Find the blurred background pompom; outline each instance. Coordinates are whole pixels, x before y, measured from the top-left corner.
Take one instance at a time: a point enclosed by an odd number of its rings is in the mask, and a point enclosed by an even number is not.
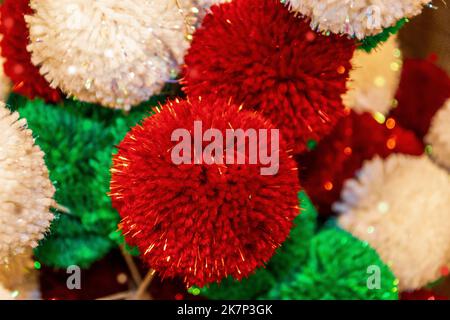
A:
[[[4,0],[0,7],[0,29],[1,39],[0,41],[1,53],[5,60],[3,66],[4,72],[11,80],[13,84],[12,90],[29,98],[29,99],[42,98],[49,102],[57,102],[61,100],[60,93],[56,90],[51,88],[45,78],[40,75],[38,68],[31,63],[31,56],[27,49],[29,38],[29,33],[24,19],[24,15],[33,12],[29,6],[29,0]]]
[[[350,78],[347,84],[348,90],[343,97],[344,105],[358,112],[380,113],[386,115],[393,106],[395,97],[400,79],[402,62],[400,50],[397,41],[397,37],[393,36],[387,41],[369,53],[362,50],[356,51],[352,60],[352,69],[350,72]]]
[[[343,118],[337,125],[331,133],[309,152],[297,157],[299,168],[300,181],[314,204],[318,209],[320,215],[325,217],[332,214],[331,204],[338,200],[344,181],[354,176],[355,172],[361,167],[364,161],[378,155],[384,158],[393,153],[402,153],[416,155],[421,155],[425,149],[422,143],[412,132],[400,127],[393,118],[386,119],[377,117],[378,121],[369,113],[358,114],[352,110],[349,115]]]
[[[397,104],[396,108],[392,109],[390,115],[397,119],[400,125],[406,129],[413,130],[421,140],[427,133],[431,124],[431,121],[435,114],[444,104],[446,100],[450,98],[450,78],[446,72],[430,60],[416,59],[405,59],[403,65],[400,83],[398,91],[396,95]]]
[[[343,106],[341,96],[346,90],[346,81],[351,67],[350,62],[355,47],[353,41],[339,36],[326,36],[315,34],[306,22],[293,16],[278,0],[236,0],[231,2],[211,7],[212,13],[206,16],[201,27],[195,32],[192,44],[185,58],[186,62],[183,81],[185,92],[191,96],[202,96],[210,94],[227,99],[231,97],[235,103],[243,103],[244,107],[260,111],[265,116],[280,130],[284,139],[295,152],[305,151],[309,139],[318,140],[331,131],[343,113]]]
[[[322,32],[331,32],[337,34],[346,34],[361,39],[383,32],[383,29],[394,26],[401,18],[409,18],[418,15],[422,10],[423,6],[432,1],[430,0],[379,0],[375,1],[359,0],[353,1],[319,0],[287,0],[286,3],[290,10],[300,15],[304,15],[311,19],[311,27]]]
[[[312,240],[309,252],[309,258],[304,266],[298,270],[293,270],[270,291],[265,298],[269,299],[298,300],[396,300],[398,296],[395,278],[391,271],[368,244],[353,237],[348,233],[336,228],[320,231]],[[379,282],[375,279],[369,282],[371,273],[374,273],[374,268],[380,275]],[[376,289],[368,290],[369,284]]]
[[[425,140],[431,147],[431,157],[438,163],[446,168],[450,170],[450,99],[448,99],[444,105],[434,116],[431,122],[431,126]]]
[[[28,249],[24,253],[10,257],[7,260],[0,262],[0,287],[8,291],[11,299],[22,300],[33,300],[40,299],[41,296],[38,278],[38,273],[35,267],[35,263],[32,258],[32,250]],[[1,296],[0,300],[2,300]]]
[[[388,264],[399,279],[399,287],[403,290],[410,290],[419,289],[442,276],[441,270],[450,263],[450,213],[448,209],[450,205],[450,178],[447,172],[434,164],[425,156],[418,157],[402,155],[392,155],[384,160],[378,157],[366,162],[355,178],[346,182],[339,202],[334,205],[335,209],[340,212],[339,225],[360,239],[366,241],[379,253],[381,258]]]
[[[296,164],[287,151],[284,141],[280,137],[278,169],[275,174],[265,175],[260,172],[265,166],[260,163],[228,164],[231,153],[225,151],[211,158],[212,162],[196,164],[192,160],[175,165],[172,152],[182,152],[184,157],[192,157],[192,152],[179,150],[179,145],[170,139],[175,130],[183,127],[186,133],[194,132],[194,121],[201,121],[202,128],[215,128],[225,137],[227,129],[233,128],[258,130],[265,129],[271,133],[261,143],[268,146],[277,139],[271,132],[272,124],[259,114],[243,109],[227,100],[203,97],[190,100],[169,102],[156,113],[131,130],[120,144],[113,162],[110,193],[114,206],[122,217],[120,227],[129,243],[138,246],[143,260],[163,277],[181,277],[186,284],[202,287],[206,284],[220,281],[228,275],[239,280],[251,274],[256,268],[264,265],[288,236],[294,219],[299,213],[297,194],[300,189],[296,172]],[[249,150],[248,143],[240,139],[236,147],[240,150]],[[195,150],[191,136],[188,141],[190,150]],[[202,150],[211,143],[202,141]]]
[[[0,260],[7,259],[10,255],[21,254],[26,248],[30,249],[36,247],[47,231],[53,218],[50,208],[53,204],[53,197],[55,190],[49,178],[47,168],[44,161],[44,154],[39,147],[35,145],[32,131],[27,128],[27,121],[19,118],[18,112],[12,113],[1,102],[0,107],[0,162]]]
[[[67,94],[85,102],[98,103],[106,107],[128,109],[148,99],[159,92],[166,82],[176,77],[179,64],[183,63],[183,57],[188,45],[185,17],[178,6],[178,1],[156,0],[140,0],[130,1],[114,0],[110,1],[68,0],[55,1],[51,0],[31,0],[30,5],[34,11],[25,17],[29,27],[31,43],[28,48],[32,54],[32,63],[40,68],[40,73],[50,82],[53,87],[57,87]],[[181,6],[187,5],[186,11],[191,8],[191,1],[180,1]]]

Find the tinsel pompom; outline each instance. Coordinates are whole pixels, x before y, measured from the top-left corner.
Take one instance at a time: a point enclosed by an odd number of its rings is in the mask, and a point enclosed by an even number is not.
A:
[[[339,224],[358,238],[367,242],[376,249],[380,256],[391,268],[400,281],[399,286],[402,290],[412,290],[421,288],[440,277],[442,268],[450,263],[450,211],[450,178],[447,172],[434,164],[425,156],[419,157],[400,155],[392,155],[384,160],[378,157],[366,162],[355,178],[347,181],[343,189],[340,202],[334,204],[335,210],[343,214],[339,217]]]
[[[312,239],[307,263],[299,270],[293,270],[267,294],[266,299],[303,300],[396,300],[398,296],[396,284],[397,282],[391,271],[379,257],[375,250],[365,243],[353,237],[346,232],[335,228],[322,231]],[[380,275],[379,283],[372,282],[369,278],[375,269]],[[377,286],[372,289],[368,287],[369,283]]]
[[[34,262],[32,258],[32,249],[27,249],[24,253],[9,257],[9,258],[0,262],[0,287],[2,287],[9,292],[10,299],[23,300],[33,300],[40,299],[41,296],[39,288],[38,274],[34,266]]]
[[[186,36],[189,32],[182,9],[189,10],[191,1],[144,0],[125,1],[119,0],[101,1],[79,0],[31,0],[30,4],[35,12],[25,18],[29,26],[31,43],[28,48],[32,54],[32,63],[40,68],[40,72],[54,87],[58,87],[65,93],[82,101],[100,104],[107,107],[127,109],[148,99],[162,88],[164,84],[177,74],[178,65],[183,62],[183,57],[188,45]]]
[[[427,143],[431,145],[431,157],[436,160],[436,162],[450,170],[450,103],[450,99],[448,99],[444,105],[435,115],[432,120],[430,129],[425,139]]]
[[[219,284],[212,284],[202,289],[202,294],[210,299],[226,299],[230,300],[251,299],[256,299],[263,296],[274,286],[276,282],[282,280],[285,275],[294,269],[298,269],[305,264],[308,258],[310,242],[316,232],[317,224],[317,213],[313,205],[307,195],[303,191],[299,195],[300,209],[301,213],[294,219],[294,226],[290,233],[289,237],[277,251],[265,268],[260,269],[250,276],[239,281],[228,278]]]
[[[391,37],[388,41],[370,53],[360,50],[356,51],[352,61],[352,69],[350,72],[350,80],[347,82],[348,90],[343,97],[344,105],[358,112],[366,112],[387,114],[394,104],[394,97],[396,93],[400,79],[402,62],[401,55],[396,37]]]
[[[30,101],[15,101],[11,100],[11,106],[20,106],[21,115],[27,118],[29,126],[39,138],[36,142],[45,152],[51,178],[57,188],[55,198],[59,205],[65,207],[71,213],[57,213],[57,218],[52,224],[51,232],[34,252],[41,263],[49,266],[63,268],[74,264],[86,268],[93,262],[103,257],[109,250],[117,245],[117,224],[120,218],[117,212],[112,207],[108,194],[110,177],[109,170],[112,160],[112,153],[115,145],[121,141],[131,126],[146,114],[141,108],[133,109],[127,117],[116,111],[70,101],[65,101],[63,105],[49,105],[40,100]]]
[[[49,178],[47,168],[44,161],[44,154],[39,147],[34,144],[33,133],[27,127],[26,119],[19,119],[19,113],[11,113],[2,102],[0,108],[0,232],[0,260],[7,258],[11,255],[20,254],[26,249],[36,247],[47,231],[53,218],[50,208],[53,203],[53,197],[55,190]]]
[[[415,137],[414,133],[401,128],[393,118],[389,118],[383,123],[377,122],[372,115],[367,113],[359,114],[352,111],[349,115],[341,120],[329,136],[319,143],[314,150],[297,158],[299,168],[300,178],[305,189],[314,204],[319,210],[319,214],[325,216],[332,213],[331,208],[332,203],[338,201],[343,183],[347,179],[353,177],[355,173],[362,165],[364,160],[368,160],[377,154],[383,158],[393,153],[403,153],[415,155],[421,155],[424,150],[423,144]]]
[[[346,80],[351,67],[350,62],[354,49],[353,41],[339,36],[324,36],[313,33],[305,21],[296,18],[277,0],[237,0],[212,7],[212,13],[206,16],[201,27],[195,32],[193,42],[185,58],[186,64],[183,81],[185,93],[192,96],[210,94],[227,98],[231,97],[235,103],[243,103],[245,107],[261,111],[276,127],[280,129],[284,139],[295,152],[303,152],[309,139],[318,140],[331,130],[343,113],[343,107],[341,96],[346,90]]]
[[[450,78],[447,73],[431,61],[419,59],[405,59],[398,91],[395,98],[398,102],[398,106],[392,110],[391,115],[397,119],[402,127],[414,131],[421,139],[427,134],[433,117],[438,110],[443,106],[446,100],[450,98]]]
[[[138,245],[144,261],[164,277],[180,276],[186,284],[201,287],[208,283],[217,282],[229,275],[236,279],[242,279],[269,260],[277,248],[288,236],[293,220],[298,214],[297,193],[299,189],[295,161],[287,154],[284,141],[280,138],[279,151],[279,171],[273,175],[261,175],[262,164],[227,164],[223,159],[231,155],[226,151],[212,159],[212,164],[185,164],[175,165],[172,159],[172,150],[177,144],[170,139],[174,130],[181,128],[194,133],[194,121],[202,121],[201,127],[218,129],[225,138],[227,129],[258,130],[262,129],[273,130],[272,124],[257,113],[244,110],[228,101],[210,97],[168,103],[157,113],[132,129],[121,143],[112,168],[111,191],[114,206],[122,217],[121,227],[129,243]],[[263,142],[275,143],[270,132]],[[204,148],[210,143],[201,142]]]
[[[287,0],[286,3],[290,10],[301,15],[306,16],[311,19],[311,28],[324,32],[331,32],[337,34],[347,34],[353,37],[360,39],[383,32],[383,28],[394,26],[401,18],[409,18],[420,14],[424,5],[428,4],[432,0],[355,0],[349,1],[337,0]]]
[[[32,64],[30,54],[27,50],[29,38],[29,33],[24,19],[24,15],[33,12],[29,6],[29,0],[4,0],[0,7],[0,33],[2,36],[0,41],[1,53],[5,60],[3,67],[5,74],[13,81],[13,91],[23,95],[31,99],[38,97],[43,98],[49,102],[57,102],[61,99],[59,91],[51,88],[45,78],[40,75],[39,69]]]

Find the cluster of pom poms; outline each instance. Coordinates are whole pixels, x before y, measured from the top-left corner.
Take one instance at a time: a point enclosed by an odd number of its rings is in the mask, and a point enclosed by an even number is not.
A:
[[[404,290],[412,290],[420,288],[442,276],[442,272],[450,262],[450,213],[448,209],[450,205],[450,178],[447,172],[436,165],[426,156],[417,157],[402,155],[392,155],[384,160],[378,157],[366,162],[355,178],[347,181],[342,192],[341,200],[334,205],[336,211],[343,213],[339,218],[339,224],[358,238],[368,242],[379,253],[381,258],[389,265],[399,280],[399,289]]]
[[[31,44],[27,47],[32,53],[32,63],[40,67],[40,71],[53,87],[57,87],[67,94],[87,102],[98,103],[104,106],[115,108],[128,108],[146,100],[161,89],[182,62],[188,42],[185,36],[185,19],[176,1],[156,0],[114,1],[99,1],[79,0],[73,1],[31,0],[30,4],[34,12],[26,17],[29,28]]]
[[[394,26],[400,19],[412,17],[421,13],[423,6],[432,1],[430,0],[355,0],[350,1],[338,0],[287,0],[286,3],[290,10],[301,15],[306,16],[311,19],[311,27],[323,32],[331,32],[337,34],[346,34],[361,39],[383,32],[383,29]]]
[[[432,120],[430,129],[425,139],[427,143],[431,144],[432,149],[431,154],[432,158],[436,160],[439,164],[450,170],[450,103],[450,98],[439,111],[435,115]]]
[[[373,248],[362,241],[339,229],[330,229],[319,232],[311,241],[309,252],[309,259],[301,268],[292,270],[263,298],[270,299],[303,300],[351,300],[355,299],[364,300],[396,300],[398,296],[397,281],[387,265],[383,262]],[[380,275],[379,279],[370,279],[370,275],[376,273]],[[374,288],[370,289],[373,284]]]
[[[295,152],[305,151],[307,142],[312,139],[318,140],[330,131],[343,114],[343,107],[341,96],[346,90],[346,82],[354,49],[354,42],[341,36],[325,36],[316,34],[311,31],[306,21],[296,18],[277,0],[236,0],[231,2],[211,7],[212,13],[206,16],[201,27],[196,32],[191,46],[185,58],[184,89],[187,94],[192,96],[212,94],[227,99],[231,97],[235,103],[243,103],[244,107],[258,110],[280,129],[284,139]]]
[[[0,7],[0,33],[2,37],[0,41],[1,53],[5,60],[3,66],[5,74],[10,78],[13,84],[13,91],[32,99],[40,97],[50,102],[58,102],[61,98],[59,91],[51,88],[45,78],[40,75],[39,69],[31,63],[31,54],[27,51],[27,47],[29,40],[29,35],[24,16],[33,12],[29,6],[29,0],[4,0]]]
[[[352,69],[350,72],[350,78],[347,84],[348,90],[343,97],[344,105],[358,112],[366,112],[387,114],[394,105],[394,97],[397,91],[400,79],[402,62],[401,55],[396,37],[394,36],[374,50],[369,53],[361,50],[356,51],[352,60]]]
[[[272,145],[277,142],[272,136],[273,125],[257,113],[245,110],[225,100],[200,98],[187,101],[177,101],[168,103],[157,113],[132,129],[121,143],[113,162],[111,184],[111,194],[113,205],[119,212],[122,218],[121,227],[129,243],[137,245],[144,260],[164,277],[180,276],[186,284],[202,286],[208,283],[219,281],[229,275],[239,280],[247,276],[256,268],[268,261],[288,235],[294,219],[299,213],[297,194],[299,188],[295,161],[287,154],[285,143],[280,139],[279,148],[274,149],[279,153],[278,171],[273,175],[262,175],[260,170],[267,166],[259,164],[227,164],[231,153],[217,153],[213,158],[206,156],[204,161],[212,160],[211,164],[193,164],[201,160],[200,153],[195,152],[195,157],[187,150],[179,152],[177,143],[170,141],[174,130],[182,128],[194,135],[194,121],[201,121],[203,129],[216,128],[226,137],[226,130],[267,129],[271,132],[264,141]],[[191,163],[174,164],[172,152],[193,158]],[[192,151],[196,148],[193,141],[185,140]],[[200,142],[205,150],[208,144]],[[244,147],[241,140],[237,147]]]
[[[53,218],[50,208],[55,190],[48,176],[48,171],[44,162],[44,153],[35,145],[31,130],[27,130],[27,123],[25,119],[19,119],[19,113],[12,113],[2,104],[0,110],[0,166],[0,259],[4,259],[13,254],[20,254],[27,248],[36,247],[48,229]]]
[[[362,165],[364,161],[378,155],[384,158],[393,153],[402,153],[416,155],[422,155],[424,147],[420,140],[411,132],[400,127],[393,118],[389,118],[383,123],[378,123],[370,113],[359,114],[351,110],[349,115],[342,119],[337,125],[329,136],[322,140],[313,151],[298,157],[300,178],[307,193],[318,208],[321,215],[331,215],[331,204],[338,200],[342,186],[345,180],[351,178]]]

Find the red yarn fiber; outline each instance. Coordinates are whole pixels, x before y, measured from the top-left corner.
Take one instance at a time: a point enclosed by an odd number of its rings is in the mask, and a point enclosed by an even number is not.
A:
[[[400,296],[400,300],[448,300],[446,297],[435,293],[434,292],[429,290],[421,289],[422,290],[418,290],[411,292],[402,292]]]
[[[308,22],[296,17],[278,0],[235,0],[211,8],[212,13],[208,14],[203,21],[202,27],[195,32],[192,44],[185,58],[184,78],[182,82],[186,93],[191,96],[211,94],[225,98],[232,97],[235,102],[262,112],[277,128],[281,129],[285,140],[296,153],[304,151],[307,143],[311,139],[318,140],[331,131],[343,113],[343,105],[340,97],[346,90],[346,81],[351,66],[350,61],[354,51],[354,41],[337,35],[324,36],[312,32]]]
[[[332,215],[331,205],[339,199],[343,183],[348,179],[354,176],[357,170],[361,168],[364,161],[371,159],[376,155],[384,158],[393,153],[402,153],[414,155],[419,155],[423,153],[424,147],[413,133],[398,126],[392,118],[388,119],[385,124],[380,124],[368,113],[359,114],[352,112],[341,120],[330,135],[323,139],[314,150],[297,158],[300,176],[303,186],[322,216]]]
[[[434,115],[444,104],[446,100],[450,97],[450,79],[446,72],[429,60],[415,59],[406,59],[404,63],[399,88],[396,97],[398,105],[390,114],[405,128],[414,131],[421,140],[427,133]]]
[[[167,104],[160,111],[132,129],[120,144],[112,166],[111,194],[113,205],[122,216],[121,227],[129,243],[137,245],[145,261],[163,277],[181,277],[188,286],[195,285],[202,286],[230,275],[237,279],[247,276],[256,268],[268,261],[276,249],[288,236],[294,218],[299,212],[297,194],[299,187],[295,161],[285,152],[285,143],[280,140],[279,169],[277,175],[265,176],[260,174],[261,164],[186,164],[176,165],[172,162],[171,153],[176,143],[171,141],[171,134],[175,129],[184,128],[193,133],[194,121],[201,120],[204,128],[217,128],[225,135],[225,129],[271,129],[271,123],[255,112],[240,110],[238,106],[221,100],[203,98],[189,101],[177,101]]]
[[[13,81],[13,91],[32,99],[39,97],[43,98],[48,102],[57,102],[62,99],[59,91],[51,88],[45,78],[39,73],[39,69],[31,63],[31,55],[26,48],[28,44],[29,32],[24,17],[24,15],[33,13],[28,0],[4,0],[0,7],[0,31],[2,38],[0,42],[1,55],[6,59],[3,66],[5,74]]]

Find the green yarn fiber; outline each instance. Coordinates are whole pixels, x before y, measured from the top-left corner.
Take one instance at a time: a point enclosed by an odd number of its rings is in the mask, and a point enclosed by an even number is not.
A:
[[[230,276],[219,284],[212,284],[201,289],[201,294],[211,299],[225,299],[236,300],[255,299],[266,293],[284,276],[286,272],[299,267],[306,262],[310,240],[312,239],[316,229],[317,212],[308,197],[304,192],[299,192],[299,199],[302,213],[294,220],[294,227],[291,231],[289,237],[281,247],[277,251],[266,267],[259,269],[252,275],[239,281],[232,279]]]
[[[294,271],[287,275],[284,280],[279,282],[263,299],[299,300],[398,300],[397,282],[395,277],[390,270],[381,260],[376,252],[368,244],[357,239],[345,231],[335,228],[331,228],[318,233],[311,242],[308,262],[298,271]],[[368,278],[374,273],[368,273],[368,266],[375,266],[379,268],[381,277],[379,289],[369,289],[367,284]]]
[[[361,42],[358,48],[367,52],[370,52],[380,44],[388,40],[390,36],[396,34],[405,24],[408,20],[407,18],[403,18],[398,21],[394,26],[386,28],[380,33],[372,36],[369,36],[361,40]]]
[[[133,110],[127,115],[120,111],[106,109],[98,106],[67,100],[60,105],[49,105],[40,100],[31,101],[15,96],[8,101],[12,109],[17,109],[22,117],[27,119],[28,125],[33,132],[36,142],[46,154],[45,160],[49,169],[50,177],[56,188],[55,200],[60,205],[69,209],[70,213],[55,212],[55,217],[50,232],[35,251],[36,258],[45,265],[62,268],[72,265],[77,265],[83,268],[89,267],[92,263],[100,259],[119,243],[123,243],[123,239],[117,227],[120,217],[112,207],[108,196],[110,177],[109,171],[115,146],[121,141],[130,128],[145,116],[150,115],[151,109],[149,105],[156,105],[157,98]]]

